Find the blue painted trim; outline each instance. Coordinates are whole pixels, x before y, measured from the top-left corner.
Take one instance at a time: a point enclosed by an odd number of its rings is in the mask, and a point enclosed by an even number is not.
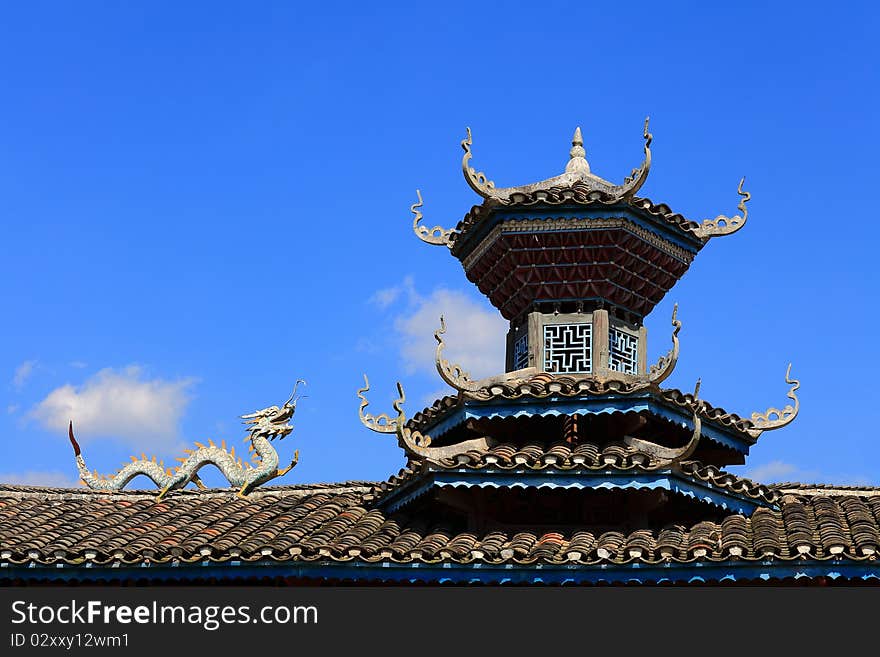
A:
[[[460,425],[469,419],[543,415],[558,415],[579,412],[585,414],[594,414],[650,410],[649,397],[645,395],[631,395],[626,397],[607,395],[596,395],[580,399],[554,396],[541,399],[521,399],[483,402],[470,400],[466,401],[462,407],[456,409],[445,418],[435,424],[426,425],[424,432],[430,432],[435,439],[440,437],[453,428]]]
[[[702,502],[712,504],[728,511],[749,516],[759,507],[776,508],[773,504],[741,495],[737,493],[668,469],[648,472],[637,470],[627,472],[614,469],[600,470],[563,470],[548,468],[537,471],[521,468],[510,470],[483,468],[476,470],[461,468],[453,470],[432,471],[393,491],[379,501],[378,506],[388,512],[396,511],[415,499],[438,487],[487,488],[535,488],[595,490],[624,489],[661,489]]]
[[[646,564],[642,563],[581,565],[555,564],[526,565],[514,564],[491,565],[482,563],[464,565],[452,563],[435,564],[382,562],[370,563],[360,561],[338,562],[328,561],[296,562],[259,561],[236,566],[209,562],[193,567],[190,563],[174,569],[168,564],[85,569],[81,566],[66,566],[60,570],[50,566],[27,567],[13,566],[0,572],[6,577],[37,581],[45,579],[74,581],[86,578],[99,581],[148,579],[157,580],[209,578],[228,579],[279,577],[361,582],[479,584],[566,584],[633,583],[639,584],[767,581],[793,578],[797,580],[824,577],[834,580],[880,583],[880,563],[844,560],[822,561],[807,560],[785,561],[741,561]]]
[[[552,396],[541,399],[521,399],[483,402],[479,401],[467,401],[460,407],[456,408],[436,424],[426,424],[423,432],[431,435],[435,441],[470,419],[570,415],[576,413],[583,415],[611,414],[617,412],[647,412],[686,427],[691,427],[692,416],[679,408],[669,406],[657,400],[649,393],[623,396],[619,395],[598,395],[579,398]],[[704,418],[702,426],[702,436],[747,456],[754,441],[739,433]]]
[[[459,239],[460,247],[456,249],[459,259],[465,259],[495,226],[502,222],[521,220],[588,219],[624,218],[695,255],[704,247],[702,241],[681,230],[676,229],[665,222],[647,213],[643,213],[627,205],[611,205],[595,207],[544,209],[504,210],[496,211],[489,217],[483,220]]]

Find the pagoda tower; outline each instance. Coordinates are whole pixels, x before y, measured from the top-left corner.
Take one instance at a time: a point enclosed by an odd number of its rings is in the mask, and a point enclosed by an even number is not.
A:
[[[675,306],[671,320],[671,348],[650,361],[645,318],[688,269],[694,257],[712,238],[736,233],[747,223],[749,194],[740,180],[738,214],[695,222],[637,194],[650,172],[652,136],[644,124],[644,159],[619,185],[591,173],[579,127],[575,130],[564,173],[537,183],[501,188],[472,166],[472,135],[468,128],[461,167],[467,184],[483,199],[452,229],[422,225],[422,196],[412,208],[414,233],[424,242],[447,248],[461,263],[466,275],[509,322],[504,373],[478,380],[444,357],[446,322],[456,318],[438,318],[436,364],[439,376],[456,391],[408,419],[404,410],[405,394],[399,383],[394,414],[372,415],[367,410],[368,379],[359,393],[361,422],[376,432],[395,434],[408,459],[406,468],[377,488],[373,501],[385,512],[406,512],[443,521],[458,531],[491,537],[493,531],[516,534],[517,528],[543,527],[545,536],[564,538],[571,550],[576,536],[601,537],[610,545],[598,549],[617,553],[624,546],[634,559],[643,552],[637,536],[653,537],[660,549],[677,550],[682,527],[749,516],[760,508],[777,509],[779,495],[774,490],[723,471],[726,465],[741,464],[761,433],[787,425],[798,414],[797,383],[786,373],[791,403],[745,418],[711,405],[699,397],[699,380],[692,393],[661,387],[677,365],[681,325]],[[610,544],[628,537],[632,545]]]

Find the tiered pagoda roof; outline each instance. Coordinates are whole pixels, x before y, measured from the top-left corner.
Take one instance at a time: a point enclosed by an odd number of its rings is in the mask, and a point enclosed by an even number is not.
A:
[[[471,166],[473,138],[468,128],[461,167],[466,181],[483,199],[454,229],[422,226],[421,199],[412,208],[414,233],[426,243],[445,246],[461,261],[467,275],[511,323],[506,373],[474,381],[461,365],[450,363],[444,356],[446,324],[441,316],[437,332],[436,368],[441,378],[459,394],[444,398],[407,421],[402,409],[403,390],[400,386],[395,416],[366,414],[368,381],[361,391],[361,418],[370,429],[395,434],[411,458],[428,460],[491,447],[501,439],[520,441],[537,430],[548,443],[562,437],[574,446],[586,436],[653,450],[674,464],[692,456],[718,466],[741,463],[761,433],[787,425],[798,414],[797,382],[786,372],[792,403],[744,418],[713,407],[694,394],[659,386],[673,373],[680,351],[677,305],[673,314],[672,348],[649,367],[643,318],[685,272],[691,260],[710,238],[735,233],[746,224],[748,195],[740,181],[740,214],[693,222],[636,195],[650,172],[652,139],[646,118],[644,130],[644,161],[618,186],[593,174],[587,161],[580,127],[575,132],[565,172],[553,178],[519,187],[500,188]]]
[[[360,420],[371,430],[394,436],[407,457],[406,467],[385,482],[273,487],[261,485],[286,474],[297,461],[284,468],[268,440],[289,435],[296,399],[245,416],[260,463],[251,473],[237,467],[223,447],[199,445],[178,470],[166,473],[153,463],[139,462],[110,480],[90,475],[70,429],[80,474],[95,491],[0,486],[0,578],[4,581],[180,581],[544,583],[815,582],[880,583],[880,488],[790,484],[765,486],[723,470],[744,461],[763,432],[787,426],[799,414],[798,382],[786,371],[789,403],[741,418],[699,398],[699,380],[691,393],[661,386],[673,373],[681,347],[677,305],[672,315],[671,348],[649,365],[644,320],[712,237],[733,234],[746,223],[749,194],[739,185],[741,214],[694,222],[636,195],[650,171],[652,137],[645,122],[644,160],[619,186],[592,174],[578,128],[563,174],[521,187],[499,188],[471,166],[471,134],[462,142],[464,179],[484,199],[453,229],[423,227],[420,201],[412,207],[414,232],[426,243],[447,246],[469,277],[510,322],[504,372],[477,380],[445,357],[445,318],[437,318],[435,365],[439,376],[455,392],[407,418],[403,385],[399,384],[391,414],[368,411],[369,380],[358,392]],[[238,489],[183,490],[207,462],[216,464]],[[120,490],[139,467],[164,488],[159,493]]]

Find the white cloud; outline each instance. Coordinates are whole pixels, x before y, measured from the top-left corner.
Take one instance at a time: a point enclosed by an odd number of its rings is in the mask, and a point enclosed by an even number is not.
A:
[[[36,360],[27,360],[20,364],[16,369],[12,380],[13,386],[17,389],[21,389],[25,384],[33,372],[37,362]]]
[[[758,482],[767,484],[772,483],[798,482],[807,483],[822,483],[835,485],[875,485],[875,480],[862,474],[821,472],[817,470],[805,470],[796,465],[779,460],[775,460],[764,464],[745,469],[743,475]]]
[[[775,460],[764,464],[754,466],[745,470],[744,475],[749,478],[760,483],[778,483],[798,481],[807,482],[827,481],[829,480],[816,470],[805,470],[796,465],[779,460]]]
[[[18,473],[0,473],[0,484],[19,485],[30,485],[45,486],[63,488],[74,488],[80,485],[78,479],[72,478],[64,473],[56,471],[26,471]]]
[[[387,308],[397,300],[401,291],[399,287],[392,287],[379,290],[373,294],[370,300],[382,309]]]
[[[73,420],[79,442],[86,442],[97,436],[112,437],[142,449],[146,439],[150,442],[150,447],[172,447],[176,445],[179,432],[179,422],[190,400],[189,391],[194,379],[182,379],[170,381],[160,379],[144,380],[140,367],[130,366],[121,370],[108,368],[100,371],[79,386],[68,384],[55,389],[30,411],[31,416],[53,431],[65,432],[69,420]]]
[[[19,406],[16,404],[9,404],[7,407],[7,414],[11,415],[15,414],[18,410]]]
[[[415,289],[413,276],[406,276],[401,284],[387,288],[381,289],[374,293],[370,298],[370,302],[376,305],[381,309],[386,309],[399,299],[402,295],[406,295],[406,303],[412,305],[418,301],[419,296]]]
[[[445,355],[452,362],[458,363],[475,378],[498,374],[504,372],[505,340],[508,324],[497,311],[478,302],[459,291],[440,288],[425,296],[420,295],[415,288],[410,277],[397,287],[398,295],[406,293],[408,299],[405,311],[396,318],[395,326],[400,346],[400,354],[406,369],[409,373],[419,372],[436,373],[434,355],[437,344],[433,334],[439,326],[439,315],[444,315],[448,331],[444,338],[446,344]]]
[[[87,367],[87,363],[83,361],[75,360],[77,361],[71,361],[69,364],[70,367],[77,369],[83,369]]]
[[[745,474],[749,478],[759,482],[768,482],[773,483],[791,479],[799,470],[795,465],[778,460],[771,462],[748,469]]]
[[[355,344],[355,349],[357,352],[369,354],[377,354],[382,352],[382,348],[380,344],[374,340],[366,337],[359,337]]]
[[[429,393],[422,395],[421,399],[423,406],[428,407],[434,404],[434,402],[439,400],[446,396],[453,395],[453,396],[457,394],[456,390],[447,386],[445,387],[436,389]]]

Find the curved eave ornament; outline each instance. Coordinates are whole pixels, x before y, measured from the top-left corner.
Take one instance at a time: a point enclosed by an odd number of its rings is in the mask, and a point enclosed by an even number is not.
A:
[[[458,231],[452,229],[446,229],[439,225],[429,228],[421,224],[423,216],[419,210],[423,205],[423,201],[420,190],[416,189],[418,201],[410,207],[411,212],[414,216],[413,223],[413,230],[417,237],[428,244],[446,246],[451,249]]]
[[[630,200],[645,182],[650,171],[652,134],[648,131],[649,119],[646,117],[644,127],[644,159],[641,165],[633,170],[622,185],[615,185],[591,173],[587,160],[580,128],[575,129],[569,161],[563,174],[537,183],[515,187],[499,188],[482,172],[478,172],[469,164],[472,157],[471,147],[473,143],[471,129],[467,128],[467,137],[460,143],[465,153],[462,160],[462,169],[466,182],[478,194],[484,198],[506,204],[510,203],[514,194],[529,194],[550,189],[571,187],[578,183],[584,184],[594,190],[608,195],[617,200]]]
[[[705,404],[698,399],[701,382],[698,378],[695,388],[692,421],[693,428],[691,437],[686,445],[680,448],[671,448],[649,441],[626,435],[622,441],[629,446],[651,456],[661,462],[661,467],[675,465],[689,458],[695,451],[700,441],[702,428],[700,415]]]
[[[728,235],[735,233],[745,225],[748,217],[748,212],[746,204],[751,198],[751,194],[743,189],[745,178],[744,176],[738,185],[737,192],[741,198],[737,208],[742,214],[729,217],[723,215],[719,215],[714,219],[706,219],[693,231],[695,236],[705,241],[713,237]]]
[[[750,418],[751,428],[747,429],[747,433],[757,439],[763,432],[780,428],[789,424],[794,420],[799,411],[799,399],[795,393],[800,387],[800,381],[790,378],[791,366],[790,362],[786,372],[785,382],[792,386],[786,396],[795,403],[788,404],[781,409],[772,407],[763,413],[753,413]]]
[[[669,377],[674,370],[678,360],[680,351],[680,344],[678,335],[682,327],[681,321],[677,319],[678,303],[674,304],[671,323],[673,327],[672,339],[673,345],[668,353],[658,359],[657,363],[651,366],[647,375],[651,384],[658,385]]]
[[[496,376],[481,379],[474,381],[463,367],[457,364],[451,363],[443,357],[445,342],[441,336],[446,333],[446,326],[444,317],[440,315],[440,328],[433,333],[437,343],[435,354],[435,365],[439,375],[446,384],[455,389],[464,397],[472,399],[483,399],[491,397],[490,387],[506,384],[517,384],[526,381],[529,377],[538,373],[536,368],[530,367]]]
[[[393,433],[397,435],[399,445],[412,458],[437,462],[442,459],[452,458],[473,450],[486,451],[496,443],[490,438],[486,437],[468,440],[454,445],[433,448],[431,437],[408,427],[403,405],[405,401],[405,394],[401,383],[397,381],[398,398],[392,403],[397,415],[395,419],[386,414],[375,416],[364,412],[369,403],[364,394],[371,389],[365,373],[364,378],[365,386],[356,392],[360,399],[359,416],[364,426],[378,433]]]
[[[434,336],[437,343],[435,354],[435,363],[438,373],[443,381],[460,392],[469,392],[473,393],[479,391],[483,386],[482,381],[473,381],[470,377],[469,373],[457,364],[451,364],[447,359],[443,358],[443,351],[445,346],[445,342],[441,336],[446,333],[446,326],[444,317],[440,315],[440,327],[434,332]]]

